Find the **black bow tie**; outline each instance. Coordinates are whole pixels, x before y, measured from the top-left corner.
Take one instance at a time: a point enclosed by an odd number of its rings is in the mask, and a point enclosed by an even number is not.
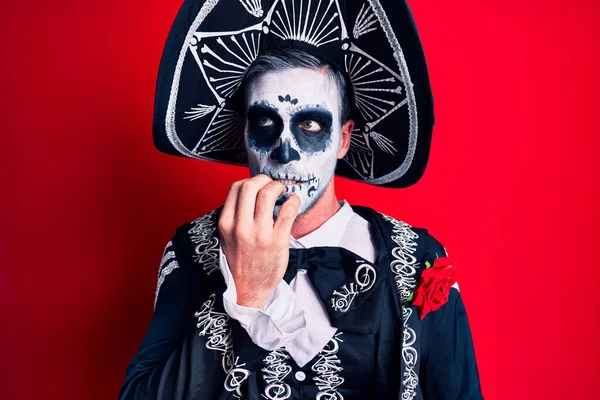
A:
[[[364,334],[371,334],[375,333],[379,324],[383,299],[385,275],[378,266],[365,260],[356,254],[346,249],[338,247],[315,247],[306,249],[290,249],[288,267],[283,279],[289,284],[296,275],[299,269],[307,269],[307,275],[325,307],[329,316],[332,325],[343,331],[349,331]]]
[[[351,251],[337,247],[314,247],[306,249],[290,249],[288,267],[283,279],[289,284],[296,275],[299,269],[307,269],[307,276],[326,309],[332,325],[342,331],[360,334],[375,334],[379,327],[384,305],[385,275],[380,267],[365,260]],[[232,338],[236,356],[244,360],[261,360],[268,352],[253,343],[247,333],[236,321],[232,319]],[[258,361],[253,364],[245,366],[252,369],[259,365]]]

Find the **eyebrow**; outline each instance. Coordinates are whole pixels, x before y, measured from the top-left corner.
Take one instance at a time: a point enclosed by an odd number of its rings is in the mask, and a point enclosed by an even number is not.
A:
[[[323,104],[303,104],[305,105],[301,105],[293,107],[288,107],[286,110],[287,114],[291,116],[292,115],[298,113],[298,112],[306,109],[312,111],[319,110],[331,113],[331,111],[328,107]]]
[[[275,106],[273,105],[265,99],[258,101],[256,101],[253,103],[248,107],[249,109],[253,107],[265,107],[273,110],[278,113],[279,111],[279,109]]]

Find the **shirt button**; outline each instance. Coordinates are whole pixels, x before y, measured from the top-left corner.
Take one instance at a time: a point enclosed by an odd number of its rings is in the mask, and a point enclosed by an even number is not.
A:
[[[295,373],[295,378],[299,381],[304,381],[306,377],[305,373],[301,371],[299,371]]]

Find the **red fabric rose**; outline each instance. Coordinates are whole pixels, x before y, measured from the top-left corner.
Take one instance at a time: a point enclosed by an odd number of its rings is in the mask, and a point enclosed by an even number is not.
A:
[[[449,294],[451,287],[457,280],[457,271],[452,261],[449,257],[440,257],[435,260],[433,266],[426,268],[422,273],[420,277],[419,283],[414,293],[412,304],[418,307],[420,318],[422,320],[428,312],[437,310],[448,301]]]

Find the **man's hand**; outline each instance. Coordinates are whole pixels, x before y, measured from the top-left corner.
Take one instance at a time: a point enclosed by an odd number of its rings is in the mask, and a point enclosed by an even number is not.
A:
[[[265,175],[261,174],[251,178],[235,182],[228,193],[218,224],[223,249],[235,282],[237,294],[237,304],[248,307],[262,309],[283,277],[289,260],[289,240],[291,229],[300,205],[300,198],[291,194],[282,205],[276,220],[272,217],[276,201],[281,194],[285,192],[285,186]]]

